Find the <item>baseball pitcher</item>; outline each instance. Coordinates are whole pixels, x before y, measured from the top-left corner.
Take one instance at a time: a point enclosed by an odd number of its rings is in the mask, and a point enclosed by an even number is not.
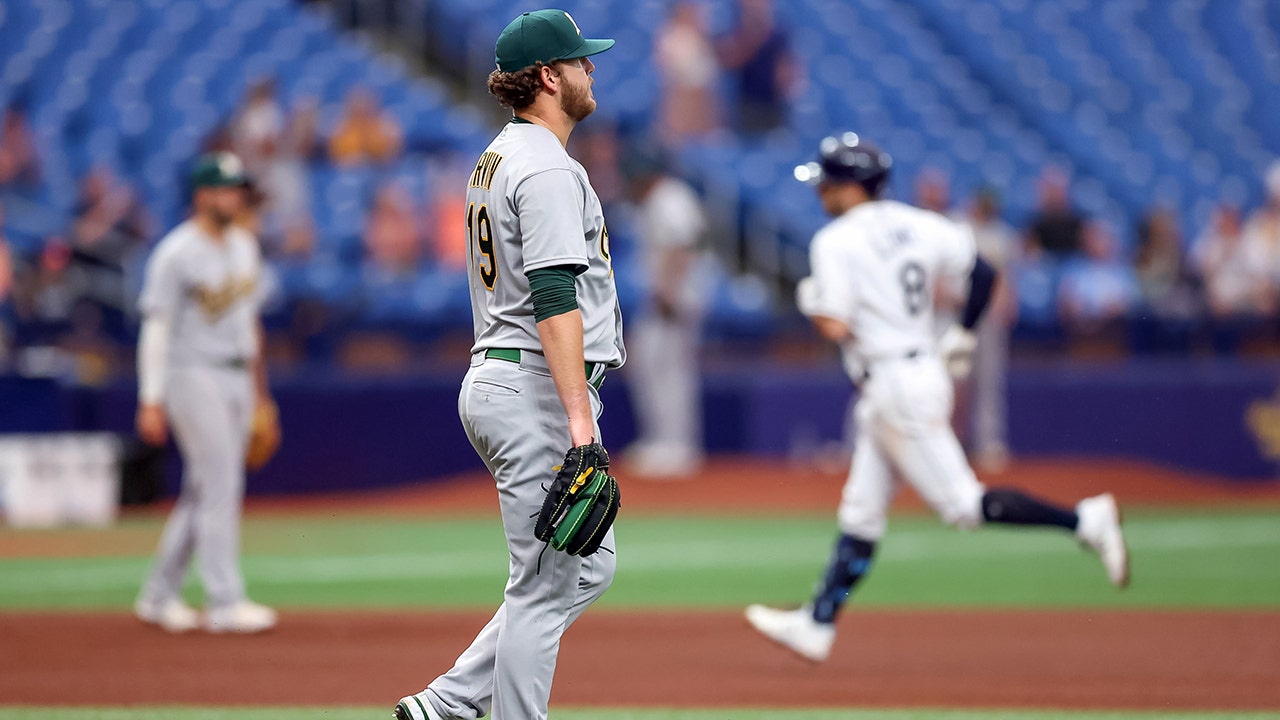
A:
[[[475,341],[470,367],[459,395],[459,414],[470,441],[495,479],[510,559],[508,580],[499,610],[452,667],[421,692],[401,699],[394,710],[397,720],[473,719],[488,714],[503,720],[540,720],[546,717],[559,646],[563,631],[608,588],[615,572],[615,546],[610,525],[619,499],[596,421],[602,409],[597,391],[607,370],[623,365],[625,355],[608,239],[600,202],[582,165],[568,155],[565,146],[574,127],[595,109],[591,56],[611,48],[615,41],[585,39],[569,14],[551,9],[523,14],[508,25],[496,42],[497,69],[489,76],[488,90],[515,115],[480,157],[468,182],[466,204],[470,279]],[[585,496],[602,500],[593,506],[570,506]]]

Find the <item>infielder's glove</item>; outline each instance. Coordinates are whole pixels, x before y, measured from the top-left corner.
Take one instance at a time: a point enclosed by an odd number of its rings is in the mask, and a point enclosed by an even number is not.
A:
[[[261,469],[276,453],[281,443],[281,432],[277,406],[271,400],[264,400],[256,405],[251,424],[249,441],[246,452],[245,463],[247,470],[254,471]]]
[[[952,325],[945,332],[938,342],[938,351],[945,363],[949,374],[956,380],[963,380],[969,375],[972,369],[973,357],[976,347],[976,339],[973,333],[957,325]]]
[[[535,538],[549,544],[553,549],[573,555],[588,556],[596,552],[616,517],[620,503],[620,489],[616,479],[608,474],[609,458],[603,446],[595,442],[570,449],[549,488],[535,524]]]

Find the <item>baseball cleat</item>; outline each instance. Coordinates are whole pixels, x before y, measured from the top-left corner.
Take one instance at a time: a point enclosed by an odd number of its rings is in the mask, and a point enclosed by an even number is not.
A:
[[[148,603],[140,600],[135,603],[134,613],[137,618],[145,623],[157,626],[170,633],[183,633],[191,631],[199,627],[199,615],[197,611],[187,605],[180,599],[174,598],[162,603],[156,604]]]
[[[1128,587],[1129,579],[1129,554],[1121,528],[1121,514],[1113,496],[1108,493],[1082,500],[1077,506],[1078,519],[1077,536],[1081,542],[1098,553],[1111,583],[1120,588]]]
[[[443,720],[430,703],[417,695],[410,695],[401,699],[394,710],[394,720]]]
[[[757,630],[773,641],[815,663],[823,662],[828,658],[836,633],[834,625],[815,621],[810,608],[804,607],[794,610],[779,610],[756,604],[748,606],[745,612],[746,619]]]
[[[212,633],[229,633],[250,634],[262,632],[271,629],[276,625],[278,618],[276,611],[268,607],[247,600],[243,600],[229,607],[208,611],[205,620],[205,629]]]

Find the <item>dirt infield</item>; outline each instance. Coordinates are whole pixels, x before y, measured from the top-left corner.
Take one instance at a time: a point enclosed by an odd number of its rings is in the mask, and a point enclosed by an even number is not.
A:
[[[561,705],[722,707],[726,706],[993,707],[1280,710],[1280,612],[1111,611],[854,611],[842,618],[840,639],[830,662],[817,667],[788,655],[752,632],[736,612],[591,612],[567,634],[560,660],[553,702]],[[390,704],[445,669],[488,618],[481,613],[286,612],[281,628],[260,637],[169,636],[125,614],[0,614],[0,705],[269,704],[292,705]],[[627,513],[834,511],[844,475],[755,460],[716,460],[698,481],[660,482],[631,477],[620,467]],[[1108,489],[1128,507],[1280,506],[1280,483],[1231,483],[1136,463],[1069,461],[1018,462],[1007,474],[983,479],[993,485],[1017,485],[1064,503]],[[495,512],[494,488],[488,478],[476,473],[443,482],[375,493],[251,499],[249,514],[291,513],[421,515]],[[86,555],[83,536],[9,534],[0,545],[0,556]],[[94,545],[101,555],[150,551],[154,527],[125,527],[113,534],[118,545]],[[903,493],[897,510],[917,513],[921,506],[911,493]],[[168,510],[161,505],[140,512],[154,515]]]
[[[1280,709],[1280,613],[1094,612],[981,612],[857,612],[846,615],[833,658],[821,667],[796,659],[754,634],[736,613],[589,613],[566,635],[552,702],[564,705],[659,706],[910,706],[1192,709]],[[292,705],[391,704],[403,694],[420,688],[449,664],[487,618],[477,613],[289,613],[275,632],[258,637],[170,636],[122,615],[0,614],[0,704],[273,704]]]

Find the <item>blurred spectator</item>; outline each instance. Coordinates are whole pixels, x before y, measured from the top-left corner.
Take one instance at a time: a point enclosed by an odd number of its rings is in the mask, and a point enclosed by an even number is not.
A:
[[[0,202],[0,304],[10,299],[13,282],[13,267],[11,251],[4,228],[4,205]]]
[[[314,248],[315,228],[311,205],[311,189],[307,163],[317,153],[318,139],[319,104],[314,98],[303,98],[296,103],[281,142],[279,155],[273,172],[268,176],[267,201],[271,221],[278,226],[283,240],[280,250],[283,255],[294,257],[308,257]]]
[[[71,235],[74,248],[78,252],[98,259],[107,264],[121,265],[129,254],[142,246],[153,231],[151,218],[131,187],[105,166],[96,166],[83,178]]]
[[[1213,347],[1220,354],[1234,354],[1245,332],[1259,324],[1261,318],[1275,311],[1276,303],[1275,286],[1267,278],[1265,246],[1242,233],[1240,209],[1224,203],[1215,210],[1211,223],[1194,243],[1193,256],[1196,268],[1202,282],[1212,324]]]
[[[242,159],[249,174],[262,179],[267,173],[267,169],[276,157],[285,128],[285,118],[283,110],[277,101],[274,79],[262,79],[256,81],[250,86],[243,105],[232,122],[230,130],[232,146],[232,151]]]
[[[395,159],[401,153],[403,133],[396,120],[382,112],[374,95],[367,88],[355,88],[348,97],[346,112],[329,142],[330,159],[336,164],[347,166],[368,163],[384,163]]]
[[[637,204],[636,220],[649,296],[642,312],[629,328],[629,385],[637,417],[638,439],[626,450],[634,471],[641,475],[665,477],[694,472],[703,458],[700,368],[699,364],[706,270],[698,266],[707,261],[701,243],[709,225],[699,198],[691,187],[668,171],[664,157],[651,153],[638,153],[628,158],[625,166]]]
[[[465,272],[467,263],[468,243],[466,228],[466,204],[465,189],[471,169],[458,153],[442,153],[433,158],[427,169],[429,198],[428,222],[431,229],[430,239],[436,263],[444,269]]]
[[[628,190],[621,166],[623,151],[619,129],[616,125],[608,123],[598,123],[583,131],[576,131],[571,144],[571,152],[586,169],[602,205],[607,219],[611,213],[611,209],[619,203],[627,200],[626,195]]]
[[[27,121],[24,109],[19,104],[13,104],[6,109],[0,124],[0,187],[8,186],[29,187],[38,185],[40,178],[40,166],[34,138]]]
[[[1060,268],[1056,260],[1043,251],[1036,243],[1024,241],[1018,260],[1006,274],[1006,278],[1011,280],[1017,303],[1016,312],[1018,334],[1022,337],[1037,340],[1051,340],[1056,338],[1059,325],[1057,288],[1060,275]]]
[[[658,68],[661,82],[658,138],[668,147],[677,147],[689,139],[701,136],[720,127],[720,116],[716,95],[719,67],[714,48],[707,32],[702,6],[690,0],[680,0],[674,7],[666,24],[658,31],[654,46],[654,65]]]
[[[291,112],[282,145],[286,156],[296,159],[301,164],[323,156],[319,133],[319,122],[320,112],[319,101],[314,97],[307,96],[297,99]]]
[[[971,384],[972,399],[972,446],[977,464],[987,472],[1001,472],[1007,464],[1008,460],[1006,397],[1010,330],[1017,317],[1017,298],[1011,272],[1018,259],[1018,238],[1014,230],[1001,219],[998,197],[993,190],[983,189],[976,196],[967,220],[973,231],[978,253],[1000,273],[991,303],[977,328],[977,342]]]
[[[243,202],[239,203],[239,209],[232,223],[260,241],[264,223],[264,213],[267,203],[267,197],[258,184],[247,175],[243,187],[244,191]],[[269,263],[263,263],[256,291],[266,310],[270,300],[274,301],[280,285],[279,269],[274,265]]]
[[[797,65],[792,55],[787,34],[776,22],[772,0],[739,0],[738,24],[717,43],[717,50],[722,66],[732,73],[737,105],[735,116],[738,130],[748,134],[762,133],[786,124],[789,101],[799,91],[800,79]]]
[[[1029,241],[1060,260],[1080,252],[1086,223],[1085,219],[1071,207],[1069,195],[1069,182],[1065,173],[1056,168],[1047,168],[1039,181],[1040,207],[1029,228]]]
[[[82,179],[79,198],[70,234],[72,255],[70,260],[78,280],[80,294],[78,299],[88,301],[100,311],[104,309],[112,311],[111,318],[119,321],[131,306],[132,293],[126,287],[126,268],[146,251],[147,240],[153,233],[152,219],[140,199],[128,184],[105,166],[96,166]]]
[[[1135,264],[1143,308],[1159,317],[1185,319],[1194,313],[1195,307],[1188,269],[1185,265],[1181,237],[1176,216],[1168,209],[1157,209],[1148,213],[1139,225],[1139,242]]]
[[[13,328],[16,320],[13,307],[14,267],[12,252],[4,232],[3,204],[0,204],[0,374],[7,368],[13,339]]]
[[[315,148],[318,107],[313,99],[303,99],[288,119],[277,101],[274,80],[257,81],[250,89],[245,102],[232,124],[232,150],[244,160],[249,175],[255,178],[265,198],[262,208],[261,227],[257,235],[263,243],[265,253],[269,255],[308,256],[314,243],[314,228],[311,215],[309,178],[305,164]]]
[[[925,167],[916,178],[915,187],[915,204],[919,207],[944,215],[948,215],[951,209],[950,186],[948,176],[938,169],[933,167]]]
[[[914,184],[914,202],[916,206],[947,217],[951,217],[950,178],[936,167],[926,165],[916,177]],[[944,332],[958,321],[960,309],[964,302],[968,291],[967,282],[963,278],[943,276],[935,289],[934,295],[935,305],[934,329],[936,337],[941,337]],[[957,434],[963,436],[963,429],[957,426]],[[958,221],[966,220],[958,217]]]
[[[1083,256],[1072,260],[1064,267],[1059,289],[1059,305],[1061,318],[1068,327],[1080,334],[1092,334],[1103,330],[1124,318],[1131,309],[1138,296],[1137,280],[1133,268],[1118,257],[1116,237],[1103,223],[1093,222],[1084,229]]]
[[[364,235],[366,255],[374,270],[390,277],[410,275],[417,271],[421,257],[423,244],[421,240],[420,228],[413,200],[402,185],[392,182],[380,188],[367,218]]]
[[[84,275],[72,264],[72,247],[62,237],[54,237],[47,240],[36,261],[35,267],[18,284],[15,302],[19,322],[30,327],[35,342],[51,342],[69,329],[84,287]]]
[[[1147,213],[1140,223],[1138,231],[1139,239],[1135,264],[1139,293],[1139,303],[1132,327],[1133,348],[1138,352],[1146,354],[1165,352],[1184,354],[1190,352],[1194,318],[1199,314],[1199,304],[1189,267],[1185,260],[1177,217],[1168,209],[1155,209]]]
[[[1251,215],[1243,230],[1247,242],[1256,244],[1261,248],[1263,265],[1266,271],[1267,279],[1273,289],[1280,286],[1280,160],[1276,160],[1269,168],[1265,178],[1266,198],[1265,204]]]
[[[246,176],[242,186],[244,190],[244,198],[239,207],[239,211],[233,221],[234,224],[256,238],[261,236],[263,225],[263,210],[268,199],[258,183],[250,176]]]

